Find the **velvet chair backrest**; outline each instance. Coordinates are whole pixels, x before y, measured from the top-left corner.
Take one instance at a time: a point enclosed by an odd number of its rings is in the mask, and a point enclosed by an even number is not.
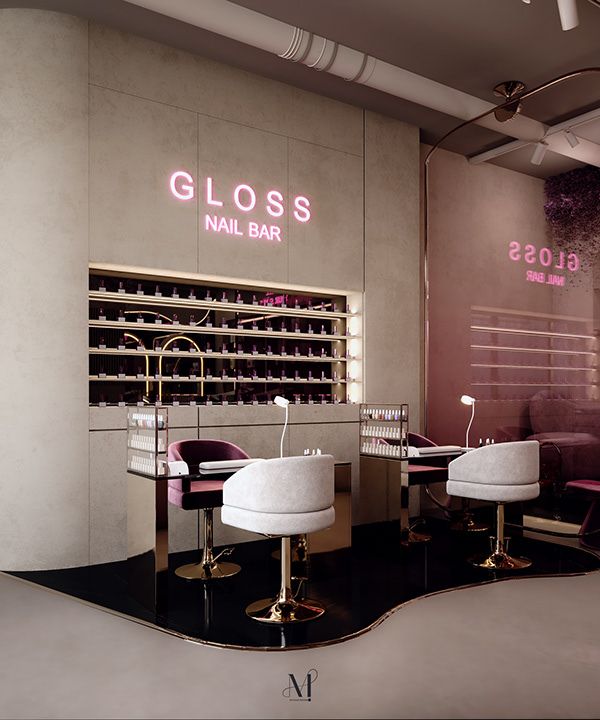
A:
[[[199,463],[211,461],[245,459],[250,456],[236,445],[227,441],[207,439],[207,440],[190,439],[174,442],[169,444],[167,456],[169,461],[181,460],[187,463],[191,472],[196,471]]]
[[[408,432],[408,445],[414,447],[430,447],[437,446],[437,443],[433,442],[428,438],[417,433],[412,432]]]

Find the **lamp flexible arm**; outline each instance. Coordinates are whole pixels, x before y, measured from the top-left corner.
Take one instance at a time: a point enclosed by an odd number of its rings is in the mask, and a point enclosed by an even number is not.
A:
[[[283,458],[283,446],[284,438],[286,430],[288,423],[288,417],[289,405],[285,405],[285,421],[281,437],[280,444],[280,458]]]
[[[469,446],[469,432],[473,421],[475,409],[475,402],[473,402],[471,406],[472,408],[470,420],[466,430],[466,442],[465,447],[468,448]]]

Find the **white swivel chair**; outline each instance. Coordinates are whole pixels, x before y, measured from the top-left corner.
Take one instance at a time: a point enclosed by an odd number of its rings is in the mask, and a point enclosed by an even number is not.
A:
[[[245,609],[250,618],[269,623],[288,623],[304,621],[318,617],[324,613],[325,608],[317,602],[307,599],[298,600],[293,597],[291,586],[291,559],[290,536],[318,531],[332,526],[335,520],[334,501],[334,458],[330,455],[289,457],[259,461],[238,471],[224,482],[221,519],[224,524],[265,535],[281,537],[281,584],[279,595],[274,599],[265,599],[254,602]]]
[[[538,497],[540,491],[539,484],[539,443],[535,441],[501,443],[483,446],[468,452],[450,462],[448,468],[447,494],[472,499],[494,501],[497,506],[497,528],[490,555],[483,560],[472,560],[474,564],[487,569],[497,570],[518,569],[529,567],[532,562],[526,558],[513,558],[507,552],[508,539],[504,538],[504,504],[508,502],[526,501]]]

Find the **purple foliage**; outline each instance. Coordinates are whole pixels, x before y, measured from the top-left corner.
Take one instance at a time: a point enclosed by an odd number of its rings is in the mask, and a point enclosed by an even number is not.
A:
[[[551,237],[558,247],[578,254],[582,260],[593,262],[600,252],[600,167],[585,166],[545,179],[545,202],[544,209]]]

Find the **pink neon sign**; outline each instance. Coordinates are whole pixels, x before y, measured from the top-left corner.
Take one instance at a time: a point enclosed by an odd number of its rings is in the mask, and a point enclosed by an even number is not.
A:
[[[524,262],[529,265],[539,264],[545,270],[534,270],[530,269],[526,271],[525,279],[529,282],[548,284],[561,287],[565,285],[565,276],[556,271],[578,272],[582,267],[578,255],[573,252],[557,251],[545,246],[538,250],[534,245],[530,244],[521,245],[519,241],[511,241],[509,245],[508,257],[512,262]]]
[[[214,208],[231,208],[246,214],[256,210],[264,209],[272,218],[282,218],[286,212],[286,204],[284,194],[276,189],[269,190],[264,197],[259,199],[255,190],[251,185],[244,183],[237,184],[231,191],[229,199],[220,193],[212,177],[206,177],[204,181],[204,198],[207,206]],[[265,239],[278,242],[282,242],[282,228],[278,225],[268,225],[252,221],[244,222],[234,217],[228,217],[212,212],[204,216],[204,227],[206,231],[238,236],[245,236],[256,239]],[[189,201],[196,197],[194,178],[186,171],[178,170],[170,176],[169,185],[172,195],[180,201]],[[310,199],[299,194],[292,199],[292,217],[299,223],[308,223],[312,215]]]

